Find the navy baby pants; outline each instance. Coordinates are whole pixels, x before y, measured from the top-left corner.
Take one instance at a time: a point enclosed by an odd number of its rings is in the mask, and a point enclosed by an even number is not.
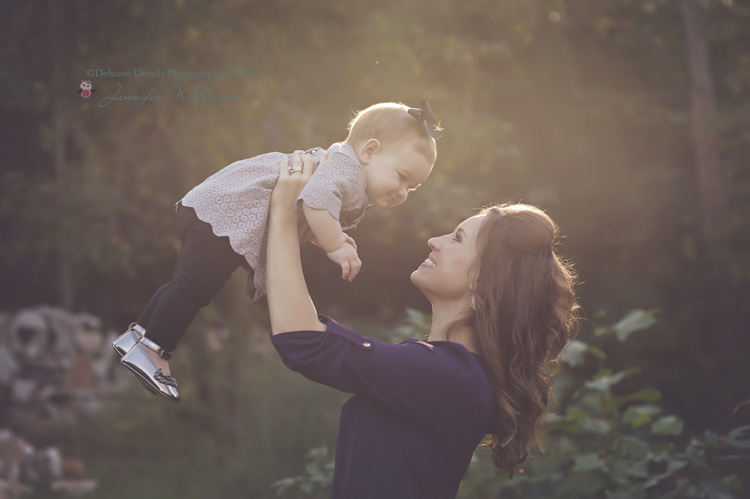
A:
[[[210,224],[199,220],[193,208],[180,205],[178,207],[178,223],[181,245],[175,270],[171,280],[156,291],[140,315],[137,323],[147,330],[145,336],[170,352],[174,349],[199,310],[209,304],[237,267],[246,265],[244,257],[233,250],[227,237],[218,237],[213,233]]]

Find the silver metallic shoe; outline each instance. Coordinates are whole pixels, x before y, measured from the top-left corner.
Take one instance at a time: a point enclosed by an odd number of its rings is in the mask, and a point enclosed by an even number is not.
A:
[[[164,374],[160,368],[152,361],[145,348],[149,348],[155,351],[163,358],[169,360],[172,356],[171,352],[166,351],[156,343],[142,336],[138,341],[121,359],[121,363],[135,374],[146,388],[153,393],[160,395],[175,403],[179,402],[180,398],[176,388],[178,384],[175,378]]]
[[[130,324],[130,325],[127,331],[121,335],[114,341],[112,345],[114,349],[121,357],[127,353],[138,341],[141,337],[145,335],[145,331],[141,326],[134,322]]]
[[[139,339],[145,335],[145,331],[141,326],[134,322],[130,324],[130,325],[127,331],[118,337],[112,344],[114,350],[122,357],[137,343]],[[138,377],[139,382],[151,393],[154,395],[159,395],[159,392],[156,390],[148,383],[140,377]]]

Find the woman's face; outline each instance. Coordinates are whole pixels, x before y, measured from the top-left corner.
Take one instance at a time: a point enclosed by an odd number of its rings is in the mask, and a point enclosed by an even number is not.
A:
[[[429,239],[428,244],[431,250],[426,260],[411,275],[411,280],[425,295],[434,305],[438,302],[459,302],[468,306],[470,297],[472,292],[470,286],[474,282],[478,255],[477,234],[486,215],[476,215],[462,222],[453,233]]]

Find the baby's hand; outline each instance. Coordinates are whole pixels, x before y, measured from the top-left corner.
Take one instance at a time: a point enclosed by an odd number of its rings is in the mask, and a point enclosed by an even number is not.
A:
[[[340,265],[342,269],[342,279],[353,281],[360,269],[362,265],[357,253],[356,244],[350,236],[346,235],[346,241],[338,248],[332,252],[328,252],[327,255],[332,261]]]

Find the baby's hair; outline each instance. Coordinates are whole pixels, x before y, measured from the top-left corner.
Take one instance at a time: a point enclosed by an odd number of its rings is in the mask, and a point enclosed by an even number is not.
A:
[[[358,112],[348,125],[349,133],[345,143],[351,145],[356,149],[368,140],[372,138],[378,139],[384,147],[407,140],[412,141],[417,151],[422,153],[433,165],[436,159],[436,141],[424,132],[422,122],[411,116],[408,112],[409,107],[400,103],[387,102],[375,104]]]

